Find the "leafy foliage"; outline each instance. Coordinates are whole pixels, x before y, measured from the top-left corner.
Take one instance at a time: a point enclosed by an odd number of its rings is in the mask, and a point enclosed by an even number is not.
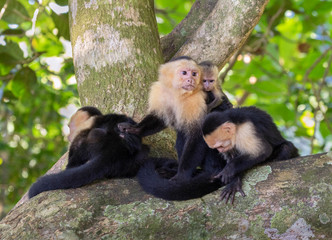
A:
[[[66,150],[66,141],[62,130],[66,118],[59,113],[70,104],[78,104],[76,85],[72,83],[74,78],[74,69],[70,53],[67,0],[44,1],[0,0],[0,40],[0,132],[0,217],[11,208],[34,181],[53,165]],[[294,142],[304,154],[329,151],[332,145],[332,129],[331,124],[332,114],[331,87],[332,83],[331,66],[332,57],[331,40],[332,27],[331,2],[326,1],[282,0],[270,0],[265,12],[243,49],[226,65],[221,74],[224,89],[235,105],[256,105],[270,113],[286,137]],[[155,0],[156,14],[160,35],[167,34],[185,17],[194,1],[186,0]],[[65,10],[59,14],[58,9]]]
[[[56,14],[49,6],[48,0],[40,4],[33,1],[25,1],[0,1],[0,8],[6,9],[1,17],[0,25],[2,30],[0,34],[0,98],[1,102],[0,109],[1,120],[0,125],[0,179],[1,183],[0,206],[0,216],[11,208],[24,193],[32,182],[46,171],[66,150],[66,142],[62,133],[64,118],[60,115],[59,110],[72,102],[77,102],[77,94],[76,85],[70,84],[69,80],[74,74],[72,59],[65,51],[64,45],[68,42],[69,37],[68,14]],[[58,66],[55,60],[60,60]]]

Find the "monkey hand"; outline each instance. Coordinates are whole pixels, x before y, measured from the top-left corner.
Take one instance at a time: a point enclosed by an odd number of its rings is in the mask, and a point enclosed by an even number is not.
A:
[[[118,125],[117,126],[120,132],[125,133],[133,134],[138,135],[140,134],[140,131],[141,129],[127,122],[121,122],[123,123],[118,123]]]
[[[233,205],[235,198],[236,193],[238,192],[244,197],[246,196],[242,189],[242,183],[240,177],[236,177],[227,185],[225,187],[222,191],[220,197],[220,198],[222,202],[225,198],[225,203],[227,204],[231,196],[231,204]]]
[[[227,164],[221,172],[215,176],[214,175],[214,179],[218,179],[219,178],[223,183],[227,184],[233,179],[235,175],[235,171],[233,166],[231,164]]]

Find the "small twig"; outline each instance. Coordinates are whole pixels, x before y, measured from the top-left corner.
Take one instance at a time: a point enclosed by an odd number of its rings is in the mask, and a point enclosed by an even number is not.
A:
[[[8,4],[10,0],[6,0],[6,1],[4,5],[0,11],[0,20],[1,20],[8,6]]]
[[[317,65],[326,55],[332,48],[332,46],[331,46],[323,52],[320,57],[319,56],[316,60],[305,73],[303,80],[303,84],[304,86],[306,82],[307,82],[309,74],[310,74]]]
[[[311,153],[312,154],[313,154],[314,144],[314,142],[316,134],[318,121],[317,118],[317,113],[319,109],[319,103],[318,106],[315,108],[314,113],[314,132],[310,139]]]
[[[237,99],[237,106],[241,106],[249,96],[250,94],[251,93],[247,91],[246,90],[240,99]]]
[[[284,10],[284,2],[281,7],[278,10],[272,17],[270,20],[268,25],[267,30],[264,35],[265,38],[267,38],[269,34],[271,29],[274,22],[280,15]]]
[[[239,55],[241,54],[242,48],[238,50],[231,58],[229,62],[229,64],[225,70],[225,71],[221,73],[219,77],[219,81],[223,84],[225,80],[225,78],[230,70],[231,70],[236,62]]]

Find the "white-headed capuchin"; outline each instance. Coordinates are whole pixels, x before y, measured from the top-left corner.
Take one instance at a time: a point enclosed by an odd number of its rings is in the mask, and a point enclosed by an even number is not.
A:
[[[225,110],[233,107],[232,103],[231,103],[227,97],[223,92],[218,83],[218,75],[219,73],[218,68],[216,65],[209,61],[204,61],[198,64],[201,68],[202,72],[202,77],[203,87],[204,91],[206,91],[208,96],[207,101],[208,106],[207,107],[207,111],[208,113],[212,111],[223,111]]]
[[[260,163],[275,160],[284,160],[293,158],[299,156],[298,151],[292,143],[284,139],[274,123],[270,115],[263,111],[255,107],[244,107],[229,109],[223,112],[214,112],[208,115],[204,121],[202,128],[204,138],[209,147],[217,150],[223,155],[227,162],[226,166],[214,177],[221,180],[224,184],[231,184],[222,193],[221,197],[226,198],[226,202],[231,195],[233,203],[235,194],[239,190],[243,196],[244,194],[241,189],[241,174],[245,171]]]
[[[138,134],[141,136],[147,136],[162,130],[168,126],[174,127],[178,135],[182,136],[181,140],[177,139],[177,143],[176,147],[178,152],[179,160],[150,158],[140,169],[137,175],[140,184],[145,191],[157,197],[169,200],[186,200],[201,197],[218,189],[223,185],[220,180],[211,181],[212,177],[221,171],[225,165],[225,161],[221,161],[222,157],[219,154],[217,150],[209,149],[204,141],[201,130],[201,125],[206,113],[206,92],[202,90],[201,72],[200,67],[189,57],[184,56],[173,60],[160,66],[158,81],[153,84],[149,96],[149,113],[140,123],[135,126],[125,123],[119,124],[119,128],[123,131]]]
[[[181,147],[181,153],[179,156],[179,165],[177,174],[170,180],[177,181],[180,179],[190,179],[197,167],[201,165],[205,158],[206,152],[208,148],[205,143],[201,131],[201,125],[207,111],[207,106],[205,101],[206,97],[206,93],[202,90],[201,71],[196,62],[189,57],[183,56],[170,61],[160,66],[158,81],[153,83],[149,96],[149,114],[139,123],[135,126],[125,123],[119,124],[119,128],[124,132],[128,132],[137,134],[143,137],[160,131],[169,126],[173,127],[179,133],[183,134],[184,138],[184,142]]]
[[[132,124],[136,124],[133,120],[125,115],[113,114],[102,115],[100,111],[93,107],[82,107],[73,116],[69,124],[70,130],[69,139],[71,143],[69,150],[68,164],[65,170],[58,173],[46,175],[40,178],[31,187],[28,194],[30,199],[41,192],[59,189],[77,188],[88,184],[100,179],[109,178],[134,177],[139,169],[146,159],[149,151],[147,146],[143,145],[139,136],[125,132],[120,132],[117,125],[121,122],[126,122]]]

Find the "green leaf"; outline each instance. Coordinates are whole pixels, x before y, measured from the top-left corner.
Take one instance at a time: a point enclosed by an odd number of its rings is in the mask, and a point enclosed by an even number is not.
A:
[[[69,22],[69,18],[68,13],[57,15],[56,13],[52,12],[51,16],[55,24],[59,31],[59,36],[61,36],[68,40],[70,40]]]
[[[1,34],[2,35],[9,36],[13,36],[22,35],[26,32],[22,29],[8,29],[4,30]]]
[[[13,42],[9,41],[11,42],[6,42],[8,43],[4,46],[0,45],[0,53],[4,53],[10,56],[14,59],[18,61],[16,62],[23,60],[24,58],[23,53],[21,49],[17,43]]]
[[[55,0],[56,4],[57,4],[61,6],[67,6],[68,4],[68,0]]]
[[[14,0],[9,1],[8,5],[2,19],[12,24],[20,24],[24,22],[25,21],[29,21],[31,18],[28,13],[28,12],[22,4],[16,0]]]
[[[19,62],[16,59],[7,53],[0,53],[0,63],[8,66],[16,65]]]
[[[37,82],[37,78],[35,72],[31,69],[27,67],[26,67],[24,68],[23,68],[15,74],[15,77],[11,80],[7,86],[8,89],[12,92],[15,97],[22,98],[26,94],[30,95],[31,93],[32,86]]]
[[[256,84],[248,86],[248,90],[255,93],[259,95],[263,95],[265,97],[270,97],[274,98],[281,95],[282,94],[283,94],[288,91],[287,90],[285,85],[281,83],[276,80],[275,81],[271,80],[267,81],[258,81]]]

